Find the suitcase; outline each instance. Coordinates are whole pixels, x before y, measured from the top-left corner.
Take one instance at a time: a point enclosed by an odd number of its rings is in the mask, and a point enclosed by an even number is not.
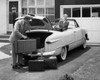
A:
[[[52,57],[46,58],[44,60],[44,67],[47,69],[57,69],[57,58],[54,56],[50,56]]]
[[[36,39],[36,43],[37,49],[41,48],[41,45],[40,38],[34,38]]]
[[[15,51],[16,53],[31,53],[31,52],[37,52],[37,47],[39,47],[39,39],[27,39],[27,40],[18,40],[17,42],[15,42]],[[37,41],[38,40],[38,41]],[[38,43],[37,43],[38,42]]]
[[[29,60],[29,71],[32,71],[30,72],[35,71],[44,71],[44,60]]]

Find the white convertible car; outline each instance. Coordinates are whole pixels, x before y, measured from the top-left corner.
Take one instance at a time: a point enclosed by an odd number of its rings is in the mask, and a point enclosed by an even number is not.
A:
[[[39,47],[36,54],[32,54],[35,55],[39,56],[39,54],[42,54],[44,56],[48,56],[52,55],[57,57],[58,60],[62,60],[62,61],[66,60],[68,51],[69,51],[75,48],[80,46],[84,48],[86,48],[86,40],[87,34],[85,29],[80,28],[78,24],[75,19],[68,19],[69,22],[68,29],[64,31],[58,31],[54,29],[50,21],[45,17],[37,16],[33,16],[31,23],[30,21],[31,29],[31,30],[26,32],[27,36],[32,39],[33,38],[39,38],[40,40]],[[57,24],[56,26],[58,26]]]

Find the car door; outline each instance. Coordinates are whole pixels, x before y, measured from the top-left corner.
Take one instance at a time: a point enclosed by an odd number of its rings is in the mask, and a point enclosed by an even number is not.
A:
[[[49,36],[49,40],[52,42],[51,46],[49,43],[49,50],[53,50],[58,48],[61,47],[68,45],[69,46],[69,50],[73,49],[73,47],[74,49],[76,45],[75,41],[76,43],[76,37],[75,28],[76,30],[75,24],[73,20],[69,20],[69,26],[67,27],[71,27],[70,28],[64,31],[60,32],[56,34],[51,35],[52,37],[52,38]],[[50,39],[51,38],[51,41]],[[47,46],[48,46],[48,45],[47,44]]]
[[[70,39],[69,50],[71,50],[76,47],[76,43],[77,37],[75,36],[77,36],[76,32],[77,32],[74,20],[69,20],[69,22],[68,31],[71,32],[71,37],[69,37]]]
[[[74,21],[75,29],[74,29],[75,41],[75,45],[78,46],[82,43],[82,35],[81,31],[82,33],[81,29],[76,21]]]

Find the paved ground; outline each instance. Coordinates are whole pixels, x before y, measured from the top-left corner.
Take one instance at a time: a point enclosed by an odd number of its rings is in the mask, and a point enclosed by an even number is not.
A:
[[[0,43],[0,60],[3,59],[11,57],[9,54],[4,54],[7,53],[8,50],[5,50],[8,48],[6,48],[8,44],[9,46],[9,43]],[[4,48],[5,48],[5,49],[4,50]]]
[[[100,47],[95,47],[97,48],[93,47],[90,49],[93,49],[92,54],[94,53],[93,57],[92,55],[91,58],[86,61],[83,65],[81,65],[79,69],[75,71],[72,75],[73,76],[75,80],[100,80]],[[90,54],[91,54],[91,53],[90,52]]]
[[[7,58],[9,57],[0,60],[0,80],[58,80],[66,74],[67,74],[74,78],[74,80],[100,80],[100,76],[99,78],[100,72],[100,46],[88,46],[87,48],[83,50],[78,48],[79,49],[72,50],[74,51],[69,52],[67,60],[63,62],[58,62],[58,69],[53,70],[51,69],[47,70],[47,68],[45,71],[41,72],[30,72],[29,73],[28,68],[24,68],[19,70],[15,70],[15,71],[11,69],[11,58]],[[11,56],[10,52],[11,48],[12,47],[8,44],[5,45],[1,47],[0,46],[0,51],[3,52],[8,55]]]

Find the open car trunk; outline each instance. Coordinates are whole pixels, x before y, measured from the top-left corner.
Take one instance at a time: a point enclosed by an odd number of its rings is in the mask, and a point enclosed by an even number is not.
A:
[[[38,45],[39,47],[37,48],[44,48],[45,46],[44,47],[45,43],[45,40],[48,36],[52,34],[52,32],[48,32],[40,31],[33,31],[35,32],[30,32],[26,33],[29,38],[32,39],[38,39],[39,41],[38,40]]]

